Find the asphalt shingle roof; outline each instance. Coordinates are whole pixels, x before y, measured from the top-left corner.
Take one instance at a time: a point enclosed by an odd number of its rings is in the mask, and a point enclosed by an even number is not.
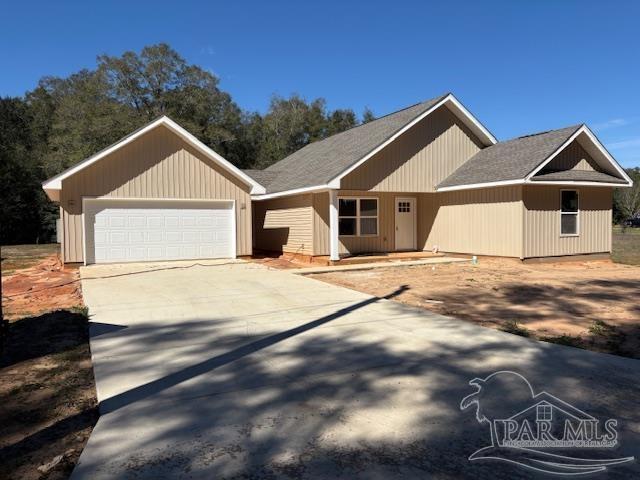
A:
[[[247,169],[242,169],[243,172],[248,175],[261,185],[265,187],[277,177],[278,172],[272,172],[267,170]]]
[[[523,179],[544,161],[583,125],[576,125],[560,129],[517,138],[496,144],[481,150],[439,184],[438,188],[503,181]]]
[[[576,170],[566,170],[564,171],[560,171],[541,174],[537,174],[531,178],[531,181],[585,181],[605,183],[627,184],[626,180],[601,172],[596,171]]]
[[[245,170],[245,172],[266,188],[267,193],[271,193],[325,184],[354,164],[387,140],[404,127],[446,97],[449,93],[412,106],[350,129],[322,140],[310,144],[295,152],[264,170]]]

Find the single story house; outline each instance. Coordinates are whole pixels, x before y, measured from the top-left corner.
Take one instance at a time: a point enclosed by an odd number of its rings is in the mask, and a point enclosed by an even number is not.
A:
[[[632,186],[632,181],[586,125],[578,125],[500,142],[450,93],[407,108],[308,145],[264,170],[239,170],[169,118],[164,116],[42,184],[49,198],[60,203],[62,261],[67,262],[97,263],[108,262],[233,257],[251,255],[255,249],[312,256],[328,256],[335,261],[347,254],[438,249],[443,252],[512,257],[521,259],[607,253],[611,251],[612,188]]]

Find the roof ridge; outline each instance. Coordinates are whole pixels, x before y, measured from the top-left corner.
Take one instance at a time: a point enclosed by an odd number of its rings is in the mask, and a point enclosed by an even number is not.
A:
[[[367,126],[391,116],[423,104],[433,102],[434,104],[442,100],[451,94],[451,91],[444,94],[408,106],[386,114],[369,122],[359,124],[337,133],[331,135],[320,140],[309,143],[297,151],[303,150],[311,145],[317,145],[337,136],[354,130],[361,127]],[[263,170],[268,170],[277,165],[283,160],[289,157],[288,155],[268,166]]]
[[[503,143],[515,140],[527,138],[546,134],[556,132],[563,130],[573,129],[574,132],[586,124],[582,123],[581,124],[577,124],[559,128],[542,131],[511,138],[502,142],[497,143]]]

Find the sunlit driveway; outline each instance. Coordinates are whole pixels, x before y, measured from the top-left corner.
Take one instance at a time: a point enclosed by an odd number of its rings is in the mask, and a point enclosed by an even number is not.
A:
[[[525,374],[535,389],[546,390],[597,417],[618,418],[623,446],[613,456],[638,455],[640,428],[639,390],[640,362],[530,340],[451,319],[300,276],[247,263],[207,262],[196,266],[186,263],[139,266],[91,267],[83,271],[82,287],[91,317],[91,348],[102,413],[72,478],[446,478],[517,478],[529,474],[506,463],[467,461],[468,455],[490,443],[488,427],[477,422],[473,410],[460,411],[460,399],[475,391],[467,382],[505,368]],[[636,463],[611,469],[612,477],[630,478],[639,474]]]

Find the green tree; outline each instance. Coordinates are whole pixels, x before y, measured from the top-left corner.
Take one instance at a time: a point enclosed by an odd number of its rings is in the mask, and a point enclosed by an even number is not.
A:
[[[40,186],[38,180],[38,167],[32,155],[32,140],[30,132],[31,119],[28,105],[22,98],[0,98],[0,184],[4,186],[0,191],[0,217],[2,221],[0,231],[0,240],[1,244],[12,243],[30,243],[39,240],[39,225],[38,190]]]
[[[258,168],[264,168],[300,149],[308,144],[325,138],[357,125],[357,120],[353,111],[347,109],[331,111],[327,111],[325,99],[319,98],[309,103],[299,95],[295,94],[287,98],[276,96],[272,97],[268,112],[259,120],[260,128],[256,160],[254,166]]]
[[[362,117],[362,123],[364,124],[368,123],[372,121],[376,118],[373,112],[369,107],[365,107]]]
[[[640,215],[640,167],[626,169],[627,173],[634,183],[632,187],[628,188],[618,188],[614,190],[614,196],[613,215],[615,223],[621,223],[625,220]]]
[[[308,102],[297,94],[286,98],[274,96],[266,115],[242,111],[227,92],[220,90],[217,76],[195,65],[190,64],[166,43],[144,47],[140,52],[128,51],[119,56],[100,55],[96,70],[85,69],[63,78],[43,77],[36,88],[21,98],[3,98],[0,113],[0,173],[3,185],[14,185],[2,192],[2,243],[49,241],[54,233],[58,207],[48,200],[41,188],[41,182],[97,152],[161,115],[167,115],[234,164],[242,168],[264,168],[310,143],[355,126],[358,120],[351,109],[328,111],[325,100],[321,98]]]
[[[340,109],[332,112],[327,119],[327,128],[325,132],[325,136],[330,136],[348,129],[352,128],[358,124],[356,116],[352,110],[346,109]]]
[[[108,96],[119,104],[130,108],[138,123],[144,124],[162,115],[167,115],[177,122],[230,161],[239,165],[246,164],[246,159],[240,157],[244,150],[240,143],[243,134],[242,111],[233,101],[228,93],[221,91],[218,86],[219,80],[215,75],[197,66],[188,64],[178,53],[165,43],[144,47],[139,54],[129,51],[118,57],[103,55],[98,58],[98,68],[97,73],[106,84]]]

